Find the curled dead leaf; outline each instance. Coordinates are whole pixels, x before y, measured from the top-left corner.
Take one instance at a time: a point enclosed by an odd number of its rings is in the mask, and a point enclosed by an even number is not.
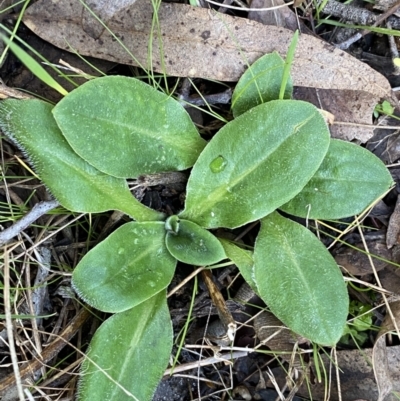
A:
[[[341,247],[334,253],[334,257],[338,265],[345,269],[349,273],[356,276],[361,276],[373,273],[373,270],[369,260],[368,255],[364,253],[363,243],[355,244],[355,248],[345,247]],[[367,242],[369,251],[372,256],[377,256],[382,259],[373,258],[374,266],[376,271],[379,271],[385,268],[388,264],[384,259],[391,261],[393,260],[394,256],[399,257],[399,255],[393,255],[391,251],[387,247],[386,243],[373,240]]]
[[[400,324],[400,301],[397,301],[390,304],[391,313],[387,312],[383,322],[373,349],[373,365],[374,373],[378,388],[379,394],[378,401],[383,401],[397,386],[391,374],[389,366],[388,355],[389,350],[386,345],[386,340],[385,335],[391,331],[396,331]]]

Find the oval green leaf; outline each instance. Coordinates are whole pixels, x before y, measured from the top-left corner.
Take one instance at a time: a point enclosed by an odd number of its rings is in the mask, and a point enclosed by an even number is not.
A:
[[[280,208],[287,213],[301,217],[315,219],[338,219],[359,214],[385,193],[393,184],[393,180],[388,170],[382,161],[369,151],[355,144],[335,139],[332,139],[327,155],[316,173],[298,195]]]
[[[104,312],[120,312],[140,304],[168,286],[174,274],[176,262],[165,247],[165,231],[163,222],[130,222],[119,228],[84,256],[73,272],[72,283],[78,295],[90,305]]]
[[[227,257],[221,244],[215,236],[206,230],[194,223],[190,221],[180,219],[179,224],[179,229],[176,233],[172,231],[168,230],[166,236],[166,247],[173,257],[184,263],[201,266],[214,264]]]
[[[166,300],[165,291],[161,292],[137,306],[124,312],[114,315],[104,322],[96,332],[91,342],[81,369],[83,373],[79,384],[78,401],[104,400],[111,401],[135,400],[140,401],[150,401],[168,363],[172,347],[173,331]]]
[[[187,219],[207,228],[223,227],[234,228],[264,217],[294,197],[306,184],[318,169],[328,149],[330,136],[328,128],[317,108],[307,102],[288,100],[278,100],[259,105],[227,124],[213,138],[201,154],[193,169],[188,182],[187,191],[186,206],[180,217]]]
[[[105,174],[96,169],[81,158],[73,151],[59,129],[51,113],[52,108],[50,104],[37,100],[20,100],[10,99],[0,102],[0,126],[4,133],[26,154],[38,175],[61,205],[67,209],[76,212],[90,212],[94,213],[117,209],[126,213],[138,220],[160,220],[163,215],[146,207],[136,200],[130,192],[126,181]]]
[[[73,91],[58,103],[53,112],[58,125],[75,152],[99,170],[117,177],[136,177],[143,174],[149,174],[186,169],[192,166],[205,145],[205,141],[200,137],[188,114],[178,102],[148,85],[134,78],[115,76],[107,76],[89,81]]]
[[[345,283],[339,268],[331,255],[319,240],[307,229],[301,225],[285,218],[274,212],[262,220],[260,231],[256,241],[254,254],[255,268],[255,278],[258,288],[258,293],[275,315],[286,325],[295,332],[318,344],[329,346],[335,345],[342,335],[345,326],[348,313],[349,301]]]
[[[275,52],[261,57],[246,70],[239,80],[232,95],[232,111],[235,118],[254,107],[260,104],[268,102],[272,100],[278,100],[284,72],[285,61]],[[284,94],[284,99],[290,99],[293,91],[293,84],[291,78],[289,78]]]

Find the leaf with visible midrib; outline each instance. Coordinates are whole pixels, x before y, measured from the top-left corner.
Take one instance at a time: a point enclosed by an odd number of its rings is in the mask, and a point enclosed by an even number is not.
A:
[[[305,227],[281,216],[275,212],[262,219],[260,231],[256,240],[254,255],[255,266],[254,272],[259,294],[273,313],[286,325],[295,332],[318,344],[331,346],[336,344],[342,336],[348,313],[349,300],[345,283],[339,268],[333,258],[321,242]]]
[[[120,312],[133,307],[143,302],[167,287],[172,279],[177,261],[170,254],[165,245],[165,235],[164,222],[129,222],[120,227],[85,255],[74,270],[72,277],[72,283],[79,296],[89,304],[97,309],[107,312]]]
[[[393,183],[390,173],[381,160],[369,151],[355,144],[335,139],[332,139],[326,156],[318,170],[300,193],[280,208],[286,212],[300,217],[314,219],[338,219],[353,216],[360,213],[382,195],[387,192]]]
[[[85,358],[81,368],[82,373],[79,385],[78,400],[83,401],[123,401],[127,400],[150,401],[168,363],[172,347],[173,330],[166,301],[165,290],[161,292],[139,305],[124,312],[114,315],[104,322],[97,330],[90,344],[87,355],[91,359]]]
[[[96,169],[76,154],[69,145],[60,131],[51,113],[52,108],[50,104],[37,100],[21,100],[10,99],[0,102],[0,125],[5,134],[11,138],[26,154],[39,176],[62,206],[69,210],[77,212],[91,212],[96,213],[116,209],[124,212],[138,220],[157,220],[161,218],[162,214],[148,208],[143,205],[134,198],[130,192],[126,181],[105,174]]]
[[[215,135],[201,154],[193,168],[188,183],[185,209],[179,216],[207,228],[224,227],[234,228],[263,217],[288,201],[298,193],[316,172],[328,149],[330,135],[326,124],[318,109],[306,102],[290,100],[277,100],[262,104],[253,108],[227,124]]]
[[[134,178],[140,175],[187,169],[193,165],[206,143],[199,135],[196,128],[182,105],[172,98],[135,78],[118,76],[109,76],[88,81],[62,99],[53,110],[54,117],[63,134],[77,154],[101,171],[117,177]]]

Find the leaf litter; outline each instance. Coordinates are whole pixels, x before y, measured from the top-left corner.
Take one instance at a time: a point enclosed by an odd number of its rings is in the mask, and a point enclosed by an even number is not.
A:
[[[153,67],[155,71],[174,76],[214,79],[222,81],[237,81],[247,67],[262,55],[276,51],[284,58],[292,37],[292,32],[287,29],[264,25],[247,19],[214,13],[210,10],[172,3],[161,3],[158,14],[162,43],[162,50],[156,32],[152,32],[152,22],[153,8],[150,1],[135,1],[130,5],[114,13],[106,22],[108,27],[130,51],[131,55],[115,43],[116,39],[105,28],[99,37],[93,37],[85,31],[82,22],[83,6],[79,0],[63,1],[41,0],[30,7],[24,17],[24,23],[39,36],[60,48],[68,50],[74,49],[83,55],[103,58],[124,64],[137,65],[132,55],[146,68]],[[390,85],[384,77],[346,53],[312,36],[302,36],[299,40],[291,73],[296,86],[367,91],[378,98],[390,95]],[[153,53],[151,63],[147,59],[148,44],[152,40]]]

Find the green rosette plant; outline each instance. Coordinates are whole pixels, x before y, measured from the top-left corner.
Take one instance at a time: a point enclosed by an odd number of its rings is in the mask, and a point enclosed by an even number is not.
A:
[[[60,204],[71,211],[94,213],[115,209],[122,211],[134,219],[116,230],[84,256],[73,272],[72,284],[79,296],[98,310],[114,314],[101,325],[91,341],[83,367],[79,395],[80,400],[150,400],[169,360],[173,334],[166,301],[166,289],[173,277],[177,262],[208,266],[228,258],[238,266],[244,278],[257,292],[276,316],[293,331],[317,344],[334,346],[343,334],[349,307],[347,289],[342,275],[332,256],[312,232],[285,216],[291,215],[316,219],[338,219],[360,213],[392,187],[392,178],[383,163],[371,153],[353,144],[331,139],[328,127],[319,110],[310,103],[290,99],[293,87],[289,78],[282,91],[281,84],[286,62],[274,53],[263,57],[242,76],[233,95],[233,114],[236,118],[229,122],[207,143],[200,136],[185,110],[177,101],[134,78],[113,76],[95,79],[84,84],[66,96],[54,107],[40,100],[5,100],[0,103],[0,124],[2,131],[24,151],[41,179]],[[152,173],[190,169],[185,207],[178,215],[168,216],[144,206],[130,194],[126,179]],[[215,236],[211,229],[240,227],[257,220],[262,222],[253,253]]]

